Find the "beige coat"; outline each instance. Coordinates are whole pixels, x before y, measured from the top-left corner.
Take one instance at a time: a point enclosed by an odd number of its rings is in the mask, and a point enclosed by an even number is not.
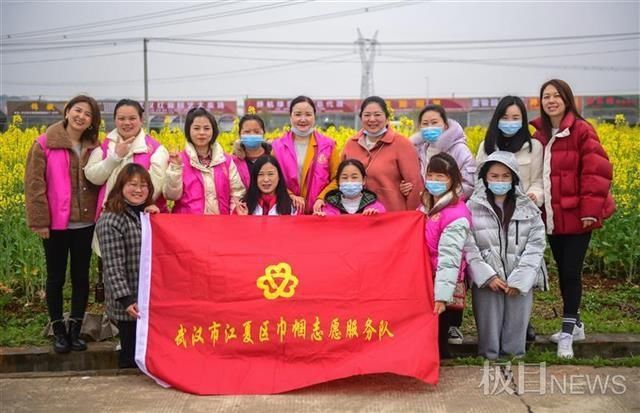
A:
[[[529,145],[525,144],[518,152],[514,153],[518,164],[519,170],[520,183],[523,190],[526,194],[532,193],[537,197],[535,202],[538,207],[542,206],[544,201],[543,178],[543,162],[544,154],[542,144],[538,141],[532,138],[531,142],[532,146],[531,151],[529,151]],[[487,155],[484,149],[484,141],[481,141],[476,159],[479,165],[487,159]]]

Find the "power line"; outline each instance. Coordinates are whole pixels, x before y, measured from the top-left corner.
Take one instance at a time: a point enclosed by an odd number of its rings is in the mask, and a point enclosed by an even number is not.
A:
[[[405,0],[398,2],[388,3],[376,6],[358,7],[360,8],[343,11],[327,13],[313,16],[307,16],[300,18],[295,18],[260,24],[250,25],[226,29],[222,29],[210,31],[192,33],[180,35],[184,37],[200,37],[224,34],[259,30],[286,25],[307,24],[311,22],[343,17],[401,7],[410,6],[418,3],[413,0]]]
[[[561,36],[547,37],[525,38],[482,39],[480,40],[455,40],[412,42],[385,42],[385,44],[390,46],[425,45],[453,45],[457,44],[504,43],[537,42],[547,42],[551,40],[556,40],[560,41],[567,40],[598,39],[616,37],[626,37],[631,36],[636,37],[640,36],[640,32],[628,32],[624,33],[597,34],[587,35]]]
[[[163,43],[228,48],[266,49],[307,51],[339,51],[345,48],[354,48],[354,42],[309,42],[273,41],[219,40],[195,39],[168,37],[153,37],[148,40]],[[394,51],[407,51],[411,52],[426,51],[470,50],[503,48],[548,47],[566,45],[589,44],[634,40],[638,37],[615,38],[626,34],[603,34],[589,36],[589,39],[582,39],[584,36],[575,36],[578,40],[559,42],[553,42],[558,37],[538,38],[522,38],[504,40],[510,42],[525,42],[525,44],[508,44],[496,46],[483,46],[479,45],[466,47],[434,48],[403,49],[395,45],[414,44],[413,42],[394,42],[390,43],[378,42],[383,49],[390,44],[394,45]],[[115,46],[122,43],[140,42],[142,38],[130,38],[123,38],[68,41],[59,41],[19,42],[8,44],[3,44],[3,53],[17,53],[84,48],[97,48],[109,46]],[[455,41],[459,44],[481,42],[496,43],[495,39],[487,40],[467,40]],[[6,48],[16,46],[40,46],[20,49]],[[526,43],[542,41],[543,38],[548,43],[536,44],[528,44]]]
[[[344,54],[329,55],[311,59],[305,59],[254,68],[240,69],[211,73],[154,78],[150,79],[150,83],[165,83],[209,79],[242,73],[249,73],[260,72],[283,68],[288,66],[295,67],[299,65],[320,62],[332,62],[332,59],[343,57],[352,53]],[[93,81],[87,82],[3,82],[8,85],[27,86],[51,87],[64,86],[106,86],[142,83],[140,78],[135,80]]]
[[[121,52],[105,53],[101,54],[87,55],[59,58],[50,59],[34,60],[27,61],[7,62],[1,62],[0,64],[4,66],[27,64],[47,63],[52,62],[64,62],[76,60],[81,60],[97,58],[104,57],[109,57],[134,54],[139,54],[139,51],[123,51]]]
[[[188,13],[203,9],[220,7],[232,3],[228,0],[219,0],[219,3],[213,4],[209,3],[205,4],[199,4],[187,7],[183,6],[178,8],[150,13],[141,14],[133,16],[123,17],[68,26],[63,26],[54,28],[15,33],[4,35],[3,38],[8,39],[17,39],[25,37],[39,37],[50,34],[62,33],[68,31],[78,31],[87,28],[92,29],[109,26],[118,25],[142,19],[148,20],[169,15],[174,15],[177,13]]]
[[[559,64],[518,63],[510,60],[528,60],[524,57],[513,59],[508,58],[486,59],[464,59],[437,57],[433,57],[429,59],[410,60],[402,63],[406,63],[413,64],[422,62],[427,63],[456,63],[473,64],[495,66],[507,66],[529,68],[550,68],[575,70],[594,71],[639,71],[640,67],[636,66],[627,67],[613,66],[581,65]],[[387,55],[387,56],[407,59],[411,59],[411,56]],[[554,55],[552,56],[537,56],[538,59],[546,57],[559,57]]]
[[[300,59],[273,58],[265,57],[243,56],[221,55],[213,55],[196,53],[163,51],[151,49],[148,52],[156,54],[174,56],[186,56],[204,58],[209,58],[224,59],[235,60],[258,61],[271,61],[275,62],[279,61],[286,62],[295,62]]]
[[[90,42],[82,42],[70,44],[68,43],[63,43],[57,46],[46,43],[41,47],[10,49],[7,50],[4,46],[1,54],[25,53],[43,51],[58,51],[70,49],[76,50],[79,49],[92,49],[106,47],[114,47],[122,44],[133,43],[138,43],[142,41],[142,38],[128,38],[130,39],[105,40]]]
[[[164,27],[187,24],[202,21],[209,21],[221,18],[260,12],[268,10],[294,6],[316,0],[298,0],[296,1],[283,1],[272,4],[267,4],[260,6],[253,6],[242,9],[228,11],[220,13],[205,15],[186,17],[178,19],[166,21],[145,23],[119,28],[100,30],[68,35],[67,37],[86,36],[92,36],[128,32],[134,30],[141,30],[160,27]]]
[[[640,49],[634,48],[629,48],[625,49],[609,50],[602,51],[584,52],[540,55],[526,56],[514,57],[496,57],[489,59],[459,59],[462,61],[468,62],[479,61],[483,62],[488,61],[510,61],[533,60],[551,58],[564,57],[562,58],[571,57],[610,54],[632,52],[640,52]],[[419,56],[396,55],[392,54],[383,54],[381,55],[396,58],[409,59],[405,62],[385,62],[388,63],[402,63],[425,62],[432,62],[434,58]],[[436,57],[435,60],[448,59],[443,57]]]

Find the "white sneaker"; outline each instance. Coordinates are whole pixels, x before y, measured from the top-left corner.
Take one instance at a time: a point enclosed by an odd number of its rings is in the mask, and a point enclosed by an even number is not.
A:
[[[455,345],[459,345],[463,343],[463,334],[459,328],[454,326],[451,326],[448,331],[448,343],[451,344]]]
[[[574,358],[573,348],[572,350],[573,336],[568,333],[561,333],[558,343],[557,352],[557,357],[561,358],[570,359]]]
[[[585,340],[586,336],[585,335],[585,324],[586,323],[582,322],[580,327],[577,326],[577,323],[574,327],[573,332],[573,341],[581,341]],[[559,331],[550,336],[549,340],[554,343],[558,343],[562,331]]]

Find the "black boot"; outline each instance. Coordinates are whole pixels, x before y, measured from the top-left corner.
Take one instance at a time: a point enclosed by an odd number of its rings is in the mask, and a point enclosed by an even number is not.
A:
[[[82,321],[73,319],[69,319],[69,338],[70,346],[71,350],[76,351],[83,351],[87,350],[87,346],[85,341],[79,338],[82,325]]]
[[[54,334],[54,341],[53,348],[56,353],[68,353],[71,349],[71,347],[68,339],[65,325],[63,320],[58,320],[53,322],[52,321],[52,326]]]
[[[529,342],[534,342],[536,338],[536,333],[534,328],[530,322],[529,322],[527,327],[526,334],[526,341]]]

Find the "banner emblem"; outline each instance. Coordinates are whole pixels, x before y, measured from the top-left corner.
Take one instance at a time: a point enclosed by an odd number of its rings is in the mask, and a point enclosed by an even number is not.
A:
[[[292,297],[299,282],[298,278],[292,273],[291,266],[286,263],[278,263],[280,264],[268,266],[265,270],[265,274],[258,278],[256,284],[259,289],[263,290],[264,297],[269,300],[274,300],[281,297],[284,298],[288,298]]]

